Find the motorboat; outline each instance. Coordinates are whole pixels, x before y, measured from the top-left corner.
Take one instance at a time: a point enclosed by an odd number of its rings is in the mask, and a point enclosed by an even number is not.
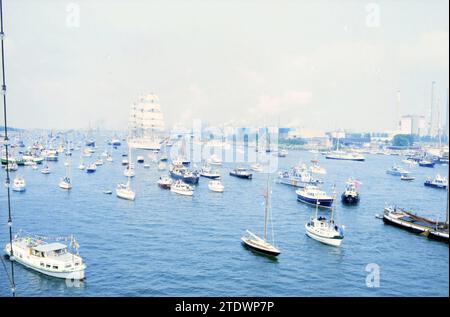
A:
[[[306,171],[306,167],[295,167],[288,171],[279,172],[277,182],[281,184],[302,188],[309,185],[316,185],[322,183],[322,181],[313,177],[310,172]]]
[[[256,164],[252,164],[250,167],[251,170],[257,172],[263,172],[263,166],[259,163],[254,163]]]
[[[104,163],[103,159],[99,159],[94,162],[94,163],[96,166],[100,166],[104,164]]]
[[[396,165],[393,166],[385,172],[385,173],[395,176],[400,176],[404,174],[409,174],[409,171],[408,171],[400,166]]]
[[[135,170],[133,165],[131,164],[129,164],[125,169],[123,173],[124,176],[129,177],[134,177],[135,175]]]
[[[20,176],[16,176],[13,181],[13,183],[12,190],[18,192],[22,192],[26,190],[26,183],[24,178]]]
[[[127,200],[135,200],[135,192],[131,189],[130,178],[126,184],[118,184],[116,190],[116,195],[119,199],[120,198]]]
[[[161,171],[166,169],[166,164],[164,162],[160,162],[158,165],[158,170],[159,170]],[[150,167],[149,164],[148,167]],[[144,166],[145,168],[145,165]]]
[[[224,186],[220,180],[212,180],[208,182],[208,187],[211,191],[216,192],[222,193],[224,190]]]
[[[168,176],[161,176],[157,182],[160,187],[166,189],[170,189],[173,182],[173,180]]]
[[[41,171],[42,174],[50,174],[51,170],[50,169],[46,164],[43,169]]]
[[[360,199],[360,196],[357,190],[357,188],[359,183],[351,178],[346,182],[346,188],[344,192],[343,192],[341,196],[341,200],[344,204],[353,205],[358,204]]]
[[[88,173],[92,173],[96,172],[97,168],[97,165],[93,163],[91,164],[86,168],[86,172]]]
[[[341,160],[356,161],[365,161],[365,157],[361,154],[359,153],[340,151],[332,151],[334,152],[330,152],[324,157],[327,159]]]
[[[222,165],[222,161],[217,155],[213,155],[208,159],[208,163],[211,165]]]
[[[327,173],[325,168],[322,167],[318,164],[317,163],[313,164],[310,168],[311,169],[309,169],[312,174],[316,174],[325,175]]]
[[[434,168],[435,162],[429,161],[431,160],[423,159],[418,162],[419,167],[420,166],[423,167]]]
[[[312,185],[308,185],[303,188],[297,190],[296,192],[298,201],[315,206],[318,206],[322,208],[331,208],[334,201],[334,197],[330,196],[326,192],[319,189],[319,187]]]
[[[170,190],[175,193],[186,196],[193,196],[193,187],[189,185],[181,180],[177,180],[176,182],[172,184]]]
[[[169,171],[171,177],[176,180],[181,180],[186,183],[191,184],[197,184],[199,181],[200,174],[196,171],[191,171],[185,166],[180,162],[175,165],[177,163],[173,162],[174,163],[170,166]]]
[[[311,238],[322,243],[333,246],[339,247],[344,239],[344,226],[340,226],[335,223],[334,218],[334,207],[331,212],[330,220],[323,216],[318,216],[318,212],[319,204],[317,204],[315,216],[311,217],[311,219],[305,225],[306,235]]]
[[[240,167],[235,169],[231,171],[230,171],[229,175],[232,176],[234,176],[240,178],[248,179],[252,179],[252,173],[251,173],[246,169],[242,167]]]
[[[286,157],[288,155],[288,151],[286,149],[282,149],[278,151],[278,157]]]
[[[144,156],[140,155],[138,156],[137,157],[137,163],[144,163],[145,159]]]
[[[81,162],[78,167],[79,170],[83,170],[86,169],[86,165],[82,162]]]
[[[67,189],[67,190],[72,188],[71,179],[67,176],[62,179],[61,180],[59,184],[59,187],[63,189]]]
[[[200,176],[212,179],[216,179],[220,178],[221,175],[219,171],[215,170],[212,169],[209,165],[205,165],[200,171]]]
[[[433,179],[429,177],[424,183],[425,186],[442,189],[446,189],[448,186],[448,182],[447,178],[443,177],[439,174]]]
[[[415,180],[415,177],[411,175],[409,174],[411,173],[403,173],[400,178],[401,180],[406,181],[411,181]]]
[[[5,252],[11,261],[19,263],[28,268],[49,276],[71,280],[83,280],[85,277],[85,272],[86,266],[82,259],[78,253],[78,244],[72,237],[71,244],[76,250],[76,254],[69,252],[68,246],[59,242],[48,243],[39,238],[29,236],[21,237],[16,236],[12,241],[12,248],[9,242],[5,248]]]

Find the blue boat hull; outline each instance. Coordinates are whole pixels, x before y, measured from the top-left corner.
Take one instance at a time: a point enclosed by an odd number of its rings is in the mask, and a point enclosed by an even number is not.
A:
[[[304,203],[316,206],[318,201],[319,203],[319,207],[324,207],[329,208],[331,207],[333,203],[333,199],[315,199],[307,197],[301,195],[297,195],[297,200]]]
[[[425,181],[424,186],[435,188],[442,189],[446,189],[447,187],[448,186],[442,185],[440,185],[434,184],[430,182],[426,182]]]

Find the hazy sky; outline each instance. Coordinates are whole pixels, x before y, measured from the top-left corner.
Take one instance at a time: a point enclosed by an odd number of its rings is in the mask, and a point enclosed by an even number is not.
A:
[[[430,101],[431,81],[435,79],[442,110],[445,106],[449,65],[449,20],[447,0],[419,1],[406,0],[396,1],[283,1],[239,0],[205,1],[97,0],[79,1],[49,0],[4,0],[8,97],[10,125],[27,128],[87,128],[90,122],[93,127],[125,129],[131,104],[140,93],[156,92],[169,125],[179,122],[189,125],[193,118],[201,118],[213,124],[232,121],[243,124],[276,124],[327,129],[340,127],[364,131],[392,129],[395,121],[396,90],[401,89],[401,114],[428,114]],[[79,27],[73,18],[77,11],[73,4],[79,7]]]

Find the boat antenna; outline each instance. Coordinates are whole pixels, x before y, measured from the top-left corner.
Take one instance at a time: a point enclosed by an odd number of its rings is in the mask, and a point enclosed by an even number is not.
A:
[[[9,159],[9,154],[8,150],[9,142],[8,136],[7,117],[6,89],[5,76],[5,69],[4,46],[4,39],[3,16],[3,2],[4,1],[0,0],[0,36],[1,40],[2,62],[2,89],[3,101],[4,123],[4,138],[5,154],[7,163],[6,174],[7,199],[8,209],[8,220],[9,234],[10,250],[11,276],[9,276],[6,266],[2,258],[2,262],[6,272],[11,284],[12,296],[15,297],[16,293],[16,288],[14,274],[13,248],[12,237],[12,215],[11,210],[10,187]]]

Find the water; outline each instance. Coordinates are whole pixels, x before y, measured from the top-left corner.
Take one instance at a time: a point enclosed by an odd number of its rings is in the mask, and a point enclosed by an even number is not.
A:
[[[437,166],[433,169],[417,167],[411,169],[416,178],[414,182],[406,182],[385,173],[386,169],[401,161],[401,157],[368,155],[366,162],[351,162],[320,159],[327,171],[322,188],[330,193],[332,184],[336,184],[338,195],[343,191],[348,177],[353,176],[361,181],[361,201],[358,207],[345,207],[338,201],[336,210],[338,222],[346,225],[346,236],[341,248],[326,246],[305,236],[304,226],[315,209],[296,201],[295,188],[273,183],[272,210],[276,242],[282,253],[276,261],[256,254],[242,247],[240,239],[247,228],[259,234],[263,231],[265,175],[256,173],[253,180],[244,180],[231,177],[227,174],[234,164],[225,164],[221,168],[225,190],[224,194],[209,192],[206,179],[202,178],[193,197],[184,197],[159,188],[155,183],[161,173],[155,164],[145,170],[142,164],[136,164],[136,176],[131,183],[137,194],[135,202],[118,199],[115,195],[106,195],[101,192],[106,189],[114,190],[117,183],[126,181],[121,164],[121,154],[127,152],[124,146],[113,151],[114,163],[106,162],[93,175],[78,170],[79,152],[75,152],[72,158],[72,170],[73,190],[65,191],[58,187],[59,180],[64,174],[63,158],[58,162],[48,162],[53,173],[45,175],[28,167],[20,167],[19,172],[27,180],[27,191],[23,193],[12,192],[14,228],[50,236],[74,234],[81,246],[80,252],[87,264],[87,280],[77,285],[68,284],[64,281],[40,274],[15,264],[18,296],[291,296],[449,296],[449,246],[384,224],[373,216],[382,212],[386,202],[413,209],[425,216],[445,218],[446,191],[423,187],[425,178],[439,173],[447,175],[447,166]],[[280,169],[291,167],[299,161],[308,162],[314,157],[310,152],[291,151],[287,158],[279,158]],[[380,287],[372,288],[366,286],[366,265],[376,263],[380,269]],[[7,222],[5,191],[3,187],[0,198],[0,215],[2,224]],[[7,280],[2,269],[0,273],[0,296],[10,296]],[[0,244],[3,248],[8,241],[7,226],[0,230]]]

